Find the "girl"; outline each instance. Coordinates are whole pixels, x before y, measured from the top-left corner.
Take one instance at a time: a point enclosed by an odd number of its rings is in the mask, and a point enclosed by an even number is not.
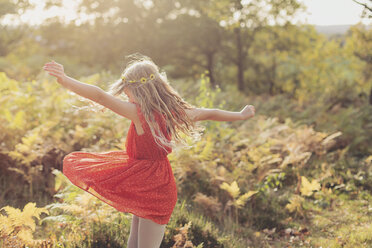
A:
[[[251,105],[247,105],[239,112],[233,112],[216,109],[197,108],[184,101],[168,83],[165,73],[160,73],[158,68],[151,59],[144,57],[128,64],[119,80],[111,86],[111,95],[98,87],[80,82],[66,75],[62,65],[53,61],[45,64],[43,68],[51,75],[57,78],[58,83],[70,90],[101,105],[132,121],[126,139],[125,150],[104,152],[73,152],[64,157],[63,164],[63,173],[73,184],[90,193],[120,211],[133,214],[130,233],[128,240],[128,248],[159,248],[164,235],[166,225],[169,221],[177,200],[177,190],[171,166],[167,157],[176,143],[183,143],[180,133],[194,137],[196,128],[195,122],[204,120],[227,121],[245,120],[255,115],[255,108]],[[116,97],[124,92],[130,101],[124,101]]]

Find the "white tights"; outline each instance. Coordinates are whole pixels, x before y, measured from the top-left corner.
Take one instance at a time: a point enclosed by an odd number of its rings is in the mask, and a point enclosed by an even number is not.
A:
[[[150,220],[146,219],[133,215],[131,226],[130,235],[127,244],[127,248],[159,248],[161,243],[163,239],[164,234],[166,225],[161,225]]]

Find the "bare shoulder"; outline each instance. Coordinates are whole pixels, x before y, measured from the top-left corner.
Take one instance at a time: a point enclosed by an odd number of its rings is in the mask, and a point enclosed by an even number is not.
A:
[[[213,113],[214,109],[202,108],[193,108],[189,109],[185,109],[186,114],[188,115],[191,120],[195,122],[197,121],[208,120],[211,116]]]

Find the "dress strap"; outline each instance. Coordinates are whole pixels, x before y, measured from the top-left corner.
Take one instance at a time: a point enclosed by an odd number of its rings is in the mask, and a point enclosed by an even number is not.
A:
[[[133,102],[136,106],[138,115],[143,128],[143,129],[147,128],[147,123],[142,112],[141,108],[139,104],[135,102]],[[164,125],[165,125],[165,121],[164,118],[166,118],[158,113],[152,117],[155,119],[153,120],[159,122],[160,125],[160,123]]]
[[[147,125],[146,125],[147,123],[144,117],[139,104],[135,102],[133,102],[136,106],[137,114],[139,118],[142,128],[145,134],[146,132],[147,134]]]
[[[160,132],[164,132],[163,133],[167,139],[171,139],[168,128],[166,126],[165,116],[163,116],[158,113],[155,114],[153,111],[154,116],[153,117],[155,122],[157,122],[160,128]],[[133,102],[136,106],[138,115],[141,123],[142,128],[145,134],[150,135],[152,136],[151,131],[149,125],[145,119],[145,118],[142,112],[141,108],[139,104],[135,102]]]
[[[144,116],[140,106],[138,103],[134,102],[136,106],[137,110],[137,114],[141,122],[141,124],[144,123],[146,124],[147,123]]]

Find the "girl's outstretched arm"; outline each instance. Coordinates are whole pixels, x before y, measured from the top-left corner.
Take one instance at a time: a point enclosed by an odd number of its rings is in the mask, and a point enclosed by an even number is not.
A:
[[[49,72],[49,74],[57,78],[57,82],[66,88],[81,96],[89,99],[96,102],[101,105],[110,109],[116,113],[125,117],[132,120],[136,118],[136,108],[134,104],[126,101],[124,101],[109,94],[97,86],[92,85],[81,82],[68,76],[64,72],[63,65],[59,64],[54,61],[44,64],[43,69]]]
[[[255,109],[253,105],[247,105],[239,112],[227,111],[219,109],[197,108],[186,110],[186,112],[190,117],[193,121],[211,120],[218,121],[230,121],[245,120],[254,117],[255,113]]]
[[[96,86],[88,84],[83,83],[75,79],[68,76],[64,73],[63,65],[59,64],[54,61],[51,62],[47,63],[46,63],[43,68],[44,70],[48,71],[50,75],[54,76],[57,78],[57,82],[62,85],[62,86],[79,95],[89,99],[95,101],[97,100],[99,96],[99,92],[100,88]]]

